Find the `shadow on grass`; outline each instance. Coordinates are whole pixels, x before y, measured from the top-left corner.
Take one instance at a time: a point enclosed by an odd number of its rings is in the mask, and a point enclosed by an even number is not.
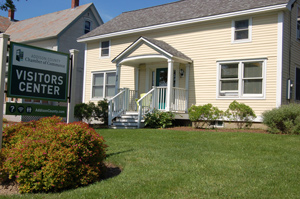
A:
[[[106,158],[116,155],[120,155],[119,154],[130,152],[135,150],[131,149],[129,150],[123,151],[112,153],[106,155]]]

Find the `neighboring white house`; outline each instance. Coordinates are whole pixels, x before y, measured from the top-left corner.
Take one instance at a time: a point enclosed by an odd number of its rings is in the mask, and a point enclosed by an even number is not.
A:
[[[83,80],[84,62],[85,45],[77,42],[77,38],[89,32],[103,24],[103,22],[93,3],[91,3],[79,6],[79,0],[71,0],[71,7],[68,9],[32,18],[20,21],[14,21],[14,13],[9,12],[9,18],[11,19],[11,23],[4,33],[10,35],[10,41],[18,42],[43,48],[62,52],[69,53],[70,48],[79,50],[78,57],[78,62],[77,81],[72,84],[76,87],[76,103],[81,103],[82,101]],[[22,102],[46,104],[57,104],[52,102],[26,99]],[[10,116],[6,116],[4,117],[10,120],[20,120],[20,117]],[[22,121],[34,119],[33,117],[23,116]],[[15,101],[15,99],[6,98],[6,101]]]
[[[233,100],[244,103],[252,107],[258,116],[255,122],[261,122],[261,116],[264,111],[292,102],[299,102],[300,98],[300,0],[182,0],[171,3],[123,13],[77,40],[86,44],[85,79],[83,97],[83,102],[96,101],[106,98],[111,99],[110,116],[109,123],[116,125],[138,126],[143,115],[154,108],[165,111],[172,111],[180,114],[177,119],[188,119],[187,110],[191,105],[202,105],[210,103],[225,111]],[[133,117],[130,122],[126,122],[125,118],[119,119],[124,115],[128,114],[129,110],[139,117]],[[137,108],[135,98],[141,99]],[[286,93],[291,89],[291,95]]]

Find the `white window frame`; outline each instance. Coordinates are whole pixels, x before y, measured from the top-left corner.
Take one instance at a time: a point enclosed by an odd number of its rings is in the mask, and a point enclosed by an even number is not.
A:
[[[111,43],[111,41],[109,40],[103,40],[105,41],[100,41],[100,46],[99,50],[100,48],[99,55],[100,59],[106,58],[110,58]],[[102,56],[102,43],[105,42],[109,42],[108,51],[108,55],[106,55]]]
[[[252,17],[250,18],[243,18],[235,20],[232,20],[231,29],[231,42],[234,43],[242,43],[251,42],[252,40]],[[244,20],[248,20],[248,38],[246,39],[240,39],[236,40],[235,37],[236,28],[235,27],[235,22],[238,21],[242,21]]]
[[[266,85],[266,71],[267,59],[263,58],[265,59],[255,59],[243,60],[223,61],[218,61],[217,64],[217,81],[216,98],[219,99],[265,99]],[[244,94],[244,80],[243,76],[244,72],[244,67],[243,63],[249,63],[252,62],[261,62],[262,64],[262,78],[261,76],[262,82],[262,93],[260,94]],[[221,86],[221,65],[226,64],[234,64],[237,63],[238,65],[238,90],[236,91],[228,91],[228,93],[238,92],[237,93],[237,95],[224,95],[220,95],[221,91],[220,92]],[[222,92],[226,94],[226,91]],[[252,78],[255,79],[259,79],[257,78]]]
[[[114,96],[112,96],[108,97],[106,94],[106,86],[107,74],[110,73],[115,73],[116,76],[116,70],[112,70],[108,71],[95,71],[91,73],[91,94],[90,99],[93,100],[103,100],[105,97],[105,99],[109,99]],[[93,76],[99,74],[103,74],[103,97],[93,97],[94,78],[95,77]]]

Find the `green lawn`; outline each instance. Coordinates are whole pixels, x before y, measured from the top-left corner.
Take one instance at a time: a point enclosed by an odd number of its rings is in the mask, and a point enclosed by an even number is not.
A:
[[[89,186],[56,194],[31,194],[22,196],[21,198],[116,198],[151,198],[155,199],[162,198],[267,198],[300,198],[300,136],[241,133],[195,132],[144,129],[140,130],[114,130],[102,129],[97,131],[105,138],[109,147],[107,152],[108,156],[107,161],[120,166],[123,170],[120,175],[94,184]],[[20,196],[11,196],[8,198],[20,198]]]

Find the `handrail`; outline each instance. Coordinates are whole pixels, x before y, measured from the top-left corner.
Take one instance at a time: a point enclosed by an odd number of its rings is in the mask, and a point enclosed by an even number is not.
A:
[[[107,101],[109,102],[113,100],[123,93],[124,91],[125,93],[125,89],[122,89],[120,92],[109,100]]]
[[[141,98],[137,101],[137,103],[141,103],[139,102],[141,101],[145,98],[148,96],[146,95],[148,95],[154,91],[156,89],[154,88],[153,88]]]
[[[124,89],[121,91],[108,101],[108,125],[110,126],[112,124],[112,120],[116,117],[120,115],[121,113],[125,111],[126,107],[126,102],[125,95],[126,89]]]
[[[152,111],[155,106],[154,103],[155,103],[154,98],[155,100],[155,93],[156,87],[153,87],[153,88],[137,101],[138,107],[138,128],[140,128],[142,116],[144,116],[146,113],[146,111]],[[148,102],[145,101],[148,99]],[[151,104],[152,102],[152,106]]]

